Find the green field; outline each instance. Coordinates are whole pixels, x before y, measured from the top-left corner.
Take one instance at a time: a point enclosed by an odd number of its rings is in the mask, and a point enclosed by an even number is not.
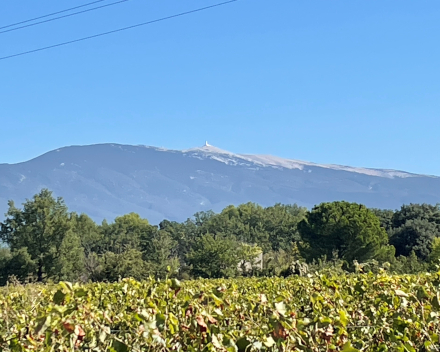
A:
[[[335,277],[316,274],[308,277],[197,280],[180,283],[174,279],[159,282],[152,279],[143,282],[127,279],[111,284],[100,283],[84,285],[65,283],[49,285],[8,286],[0,290],[0,334],[2,351],[181,351],[415,351],[433,351],[439,349],[440,273],[417,275],[393,276],[384,272],[377,274],[349,274]]]

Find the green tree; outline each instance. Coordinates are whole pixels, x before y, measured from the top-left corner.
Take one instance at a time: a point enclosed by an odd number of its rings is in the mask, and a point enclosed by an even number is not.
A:
[[[411,252],[414,252],[416,256],[422,260],[427,260],[431,252],[433,240],[439,236],[438,225],[425,219],[408,219],[404,224],[397,228],[390,230],[390,242],[396,249],[396,255],[409,256]]]
[[[76,256],[77,260],[74,264],[66,265],[72,267],[69,269],[65,268],[61,268],[62,274],[64,277],[68,276],[66,272],[70,272],[72,276],[76,276],[85,281],[89,279],[94,280],[96,274],[99,269],[99,265],[98,254],[104,254],[106,245],[103,232],[100,228],[90,217],[85,214],[81,214],[71,213],[71,219],[73,228],[72,232],[76,235],[73,240],[76,246],[78,239],[83,253],[74,250],[71,257]],[[66,243],[63,247],[65,248],[68,244]]]
[[[179,260],[177,256],[177,250],[178,244],[168,232],[151,227],[151,232],[146,232],[142,235],[140,248],[141,248],[143,260],[147,263],[150,272],[157,277],[162,278],[169,274],[171,275],[176,275],[179,267]],[[168,268],[169,266],[172,272],[168,273]]]
[[[250,203],[242,204],[236,207],[230,206],[223,210],[219,217],[222,217],[226,219],[225,224],[226,225],[224,231],[220,230],[219,232],[234,235],[238,241],[249,244],[257,244],[266,250],[270,250],[270,236],[264,227],[265,213],[265,209],[257,204],[249,202]]]
[[[396,211],[393,216],[392,221],[392,228],[398,228],[403,225],[409,220],[414,220],[418,219],[427,220],[428,222],[436,224],[438,226],[440,226],[440,205],[420,204],[411,204],[407,205],[403,205],[400,210]]]
[[[436,265],[440,265],[440,237],[437,237],[433,239],[432,245],[432,249],[428,259],[429,259],[430,264],[434,266]]]
[[[100,227],[95,228],[89,218],[77,219],[78,226],[76,231],[83,232],[81,239],[84,244],[86,252],[85,265],[89,274],[89,278],[95,281],[115,281],[121,278],[128,277],[132,277],[139,280],[147,277],[153,273],[151,268],[144,259],[143,244],[148,242],[153,232],[157,231],[156,227],[150,225],[147,219],[141,218],[139,214],[132,213],[117,217],[111,225],[104,221]]]
[[[415,274],[428,271],[429,267],[428,263],[423,261],[418,258],[413,250],[408,256],[399,256],[391,261],[390,271],[399,274]]]
[[[180,223],[173,221],[173,222],[166,220],[162,221],[159,225],[159,232],[170,236],[173,241],[176,245],[172,251],[173,256],[178,259],[179,272],[178,277],[182,279],[187,279],[191,278],[191,269],[187,260],[187,256],[193,246],[194,242],[200,235],[197,227],[193,220],[188,219],[187,221]]]
[[[376,258],[379,256],[384,257],[392,254],[392,247],[387,247],[388,241],[388,237],[385,231],[380,225],[379,219],[369,210],[365,206],[354,203],[344,202],[334,202],[330,203],[323,203],[315,207],[307,213],[306,218],[298,224],[298,229],[303,242],[300,246],[301,253],[308,262],[322,257],[331,258],[335,251],[341,259],[345,261],[350,265],[355,260],[361,262]]]
[[[81,246],[84,250],[84,254],[88,255],[93,252],[99,253],[104,251],[105,244],[103,232],[99,227],[90,217],[84,214],[71,213],[72,228],[73,232],[80,238]]]
[[[271,250],[276,251],[283,250],[288,252],[291,248],[293,243],[295,243],[300,240],[299,232],[297,227],[300,221],[304,219],[307,212],[306,208],[295,205],[287,205],[277,204],[272,207],[265,208],[264,213],[264,228],[268,233],[271,246]]]
[[[232,236],[205,234],[198,238],[188,255],[187,259],[192,268],[192,273],[194,277],[212,278],[235,277],[238,273],[238,268],[239,262],[243,259],[241,256],[241,244]]]
[[[275,206],[264,208],[257,204],[251,202],[237,206],[231,205],[223,209],[221,213],[217,214],[210,212],[196,214],[193,223],[196,228],[196,233],[200,235],[208,233],[215,234],[222,234],[235,237],[240,242],[251,244],[255,244],[261,247],[264,252],[277,251],[281,249],[288,250],[292,244],[299,239],[297,228],[298,223],[304,218],[307,209],[292,205],[286,205],[276,204]]]
[[[6,271],[7,266],[9,261],[11,257],[10,249],[5,247],[1,246],[0,247],[0,285],[4,285],[6,282],[8,278],[8,274]]]
[[[251,244],[257,244],[266,250],[270,248],[269,234],[264,228],[264,208],[254,203],[241,204],[237,207],[231,205],[223,209],[221,213],[217,214],[210,212],[203,212],[195,214],[193,222],[196,229],[193,239],[202,235],[209,233],[215,235],[221,235],[232,236],[241,242]]]
[[[159,225],[159,229],[161,233],[165,232],[171,236],[172,240],[176,242],[177,244],[175,251],[180,260],[181,260],[183,263],[195,239],[200,236],[200,232],[194,222],[188,219],[186,222],[180,223],[173,221],[163,220]]]
[[[379,219],[381,225],[387,232],[391,230],[393,226],[393,221],[394,211],[392,210],[386,210],[373,208],[371,209],[370,209]]]
[[[134,213],[130,213],[116,218],[113,224],[102,223],[101,230],[103,234],[104,252],[122,253],[129,249],[135,249],[139,250],[142,235],[147,232],[151,232],[152,228],[147,219],[141,218],[139,214]]]
[[[44,189],[30,200],[27,200],[23,205],[23,209],[16,208],[13,201],[9,201],[9,209],[6,215],[6,220],[1,224],[0,235],[1,239],[8,245],[12,253],[17,253],[22,250],[26,249],[26,253],[29,255],[28,259],[34,263],[34,266],[30,265],[27,268],[35,268],[35,271],[28,273],[36,276],[37,281],[41,282],[45,278],[53,278],[58,276],[59,263],[60,257],[64,260],[68,260],[68,258],[62,258],[60,250],[66,235],[72,231],[72,225],[68,211],[66,206],[61,198],[54,199],[51,191]]]
[[[96,281],[107,281],[111,282],[118,281],[119,279],[131,277],[137,280],[142,280],[147,278],[151,273],[146,263],[142,258],[142,253],[135,249],[129,249],[121,253],[114,253],[109,251],[100,256],[98,260],[99,261],[99,265],[93,274],[92,278]]]
[[[21,282],[32,282],[33,280],[31,273],[35,272],[36,268],[35,262],[31,258],[26,248],[21,248],[11,253],[8,248],[0,248],[0,285],[5,285],[9,279],[9,278],[13,276]]]
[[[57,262],[57,266],[54,275],[58,280],[71,281],[76,281],[81,278],[86,279],[87,277],[86,272],[84,248],[81,245],[80,237],[74,231],[68,231],[65,236],[59,248]]]
[[[435,206],[427,204],[411,204],[402,206],[401,209],[395,212],[392,219],[392,227],[389,231],[390,239],[390,243],[396,247],[396,255],[408,256],[413,251],[418,258],[422,260],[427,260],[432,249],[433,239],[440,236],[440,205]]]

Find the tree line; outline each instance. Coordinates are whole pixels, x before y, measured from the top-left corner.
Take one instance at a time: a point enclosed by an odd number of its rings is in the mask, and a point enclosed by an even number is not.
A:
[[[17,208],[12,200],[3,222],[0,222],[0,237],[3,243],[0,249],[0,286],[13,279],[21,282],[84,281],[116,281],[126,276],[140,280],[153,276],[160,278],[173,276],[181,279],[250,276],[286,276],[326,268],[333,270],[372,270],[379,265],[397,273],[414,273],[436,269],[440,256],[440,205],[406,204],[398,210],[369,209],[363,205],[341,201],[320,204],[309,210],[301,206],[277,204],[268,208],[252,203],[226,207],[220,213],[200,212],[183,222],[165,220],[154,226],[134,212],[118,217],[111,223],[104,221],[97,225],[89,216],[69,211],[62,198],[54,198],[50,190],[44,189]]]

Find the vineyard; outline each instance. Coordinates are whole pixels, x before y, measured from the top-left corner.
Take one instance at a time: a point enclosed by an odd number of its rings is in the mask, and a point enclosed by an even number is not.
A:
[[[152,279],[143,282],[127,279],[111,284],[102,283],[81,285],[64,282],[54,285],[8,286],[0,290],[0,351],[110,351],[114,352],[137,351],[415,351],[435,351],[439,349],[440,273],[418,275],[394,276],[383,272],[379,274],[316,275],[307,277],[200,280],[180,282],[174,279],[158,281]]]

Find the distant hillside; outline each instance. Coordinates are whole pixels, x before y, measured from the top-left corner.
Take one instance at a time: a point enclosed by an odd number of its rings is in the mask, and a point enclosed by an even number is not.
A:
[[[324,165],[263,155],[241,155],[227,152],[207,144],[203,147],[180,151],[163,149],[152,147],[111,144],[100,144],[87,146],[74,146],[57,149],[26,162],[15,164],[0,164],[0,212],[4,213],[7,208],[7,199],[13,199],[19,204],[26,198],[30,198],[42,188],[48,188],[64,198],[71,211],[84,212],[99,221],[105,218],[110,220],[119,215],[134,211],[156,224],[164,218],[181,221],[198,211],[211,209],[218,211],[230,204],[237,204],[251,201],[266,206],[276,203],[295,203],[309,207],[325,201],[341,200],[354,201],[373,207],[395,209],[406,203],[440,203],[440,177],[418,175],[400,171],[358,168],[334,165]]]

